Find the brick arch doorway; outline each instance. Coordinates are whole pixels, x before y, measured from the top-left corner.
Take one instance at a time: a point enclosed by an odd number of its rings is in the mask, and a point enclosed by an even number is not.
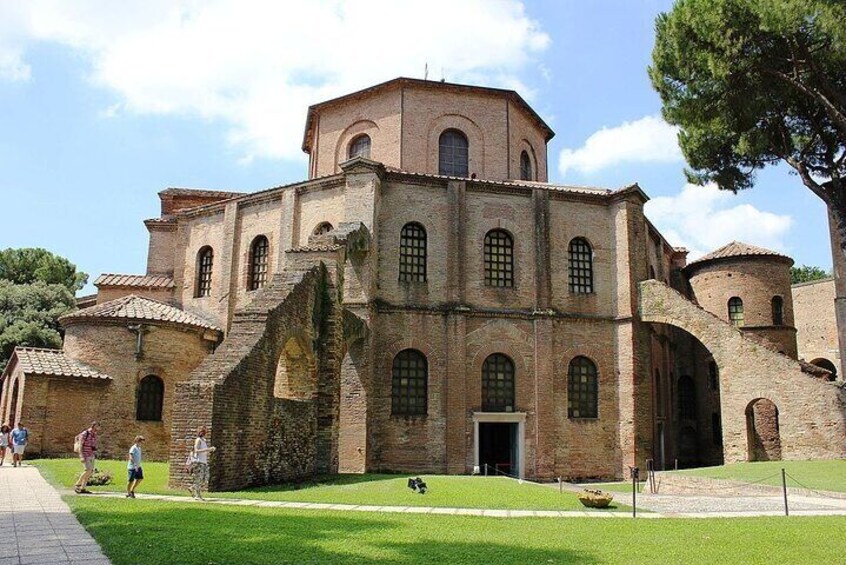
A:
[[[747,428],[748,461],[760,461],[781,460],[781,449],[779,415],[778,407],[771,400],[764,398],[757,398],[748,404],[745,412]]]
[[[274,383],[274,397],[284,399],[303,401],[313,400],[317,395],[317,373],[315,359],[312,349],[305,344],[305,340],[296,336],[292,336],[286,342],[278,359]]]

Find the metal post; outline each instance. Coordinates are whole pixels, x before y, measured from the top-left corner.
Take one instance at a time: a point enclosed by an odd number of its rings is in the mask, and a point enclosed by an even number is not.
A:
[[[782,478],[783,492],[784,504],[785,516],[789,516],[788,502],[787,495],[786,476],[786,472],[783,467],[781,471],[782,473]]]
[[[488,475],[488,464],[486,463],[484,463],[484,476],[487,477]]]
[[[636,501],[637,495],[636,497],[637,491],[636,487],[637,481],[637,474],[633,472],[632,475],[632,504],[633,518],[637,517],[636,516]]]
[[[563,483],[561,477],[558,477],[559,489],[559,493],[563,494]]]

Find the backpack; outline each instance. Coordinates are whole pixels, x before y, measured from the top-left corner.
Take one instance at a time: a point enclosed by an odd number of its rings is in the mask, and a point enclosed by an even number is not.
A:
[[[84,436],[87,430],[81,432],[77,435],[76,435],[74,439],[73,450],[74,453],[79,454],[81,453]]]

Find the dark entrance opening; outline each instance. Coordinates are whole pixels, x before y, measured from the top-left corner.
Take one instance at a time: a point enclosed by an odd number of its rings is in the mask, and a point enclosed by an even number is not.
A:
[[[488,466],[487,475],[503,473],[519,477],[518,440],[517,436],[518,428],[518,423],[487,423],[481,422],[479,426],[479,464],[484,474],[484,464]]]

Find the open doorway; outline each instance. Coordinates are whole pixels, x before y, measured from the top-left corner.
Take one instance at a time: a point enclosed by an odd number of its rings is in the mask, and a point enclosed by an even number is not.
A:
[[[484,470],[484,465],[488,465],[488,474],[497,474],[502,473],[514,476],[520,476],[518,445],[518,423],[489,422],[479,422],[479,464]]]

